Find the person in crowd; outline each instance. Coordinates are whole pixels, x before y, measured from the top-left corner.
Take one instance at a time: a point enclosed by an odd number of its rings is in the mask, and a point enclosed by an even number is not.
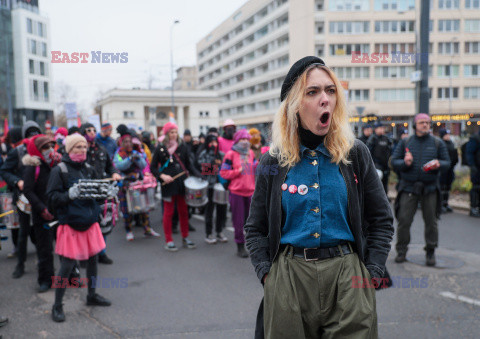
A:
[[[197,246],[188,238],[189,232],[189,223],[188,210],[185,198],[185,188],[184,181],[188,174],[200,177],[201,173],[190,163],[187,148],[178,135],[178,127],[174,122],[169,122],[163,126],[163,134],[165,136],[155,149],[150,167],[152,173],[162,185],[161,185],[163,204],[163,225],[166,243],[165,250],[174,252],[178,250],[173,240],[172,233],[172,219],[174,212],[174,206],[176,206],[179,214],[180,224],[183,246],[189,249],[193,249]]]
[[[430,134],[431,124],[431,119],[429,115],[424,113],[420,113],[415,116],[413,126],[416,134],[401,140],[393,154],[391,162],[394,169],[402,173],[398,188],[398,192],[395,204],[395,214],[398,222],[396,250],[397,254],[394,262],[401,263],[406,262],[406,255],[410,239],[410,228],[419,203],[420,201],[425,227],[425,237],[426,265],[433,267],[436,263],[434,251],[438,245],[438,220],[441,210],[441,203],[439,181],[440,171],[446,171],[450,166],[450,161],[447,149],[444,142]]]
[[[55,141],[47,136],[40,134],[32,137],[29,141],[27,147],[27,154],[21,159],[25,168],[23,176],[24,183],[24,194],[30,203],[32,208],[33,230],[35,234],[38,263],[38,292],[41,293],[48,291],[52,283],[52,276],[54,276],[53,239],[52,231],[48,224],[54,220],[54,216],[48,209],[47,203],[48,199],[46,193],[48,181],[52,168],[58,164],[61,159],[61,155],[54,151]]]
[[[80,179],[99,179],[96,170],[87,163],[87,154],[88,144],[86,139],[79,134],[71,134],[65,140],[65,153],[62,158],[62,162],[51,171],[47,186],[48,207],[54,209],[59,222],[57,230],[55,252],[60,256],[61,266],[57,276],[52,278],[52,287],[56,288],[55,293],[55,301],[53,305],[51,315],[54,322],[65,322],[65,315],[62,302],[67,287],[63,282],[69,278],[77,260],[87,260],[87,271],[88,285],[87,306],[110,306],[111,302],[95,292],[95,283],[97,275],[97,254],[106,247],[98,221],[99,215],[99,205],[94,199],[81,199],[79,188],[74,185]]]
[[[453,210],[448,204],[451,187],[455,177],[454,169],[459,160],[458,152],[454,144],[451,139],[450,130],[446,129],[441,129],[439,132],[439,136],[444,142],[447,148],[450,160],[450,166],[447,171],[441,173],[440,178],[441,197],[442,203],[441,211],[444,213],[453,212]]]
[[[262,146],[261,139],[262,141],[261,135],[259,130],[255,128],[250,128],[249,133],[251,136],[250,142],[251,144],[251,148],[254,153],[255,157],[256,160],[259,161],[262,154]]]
[[[472,184],[472,188],[470,191],[470,216],[477,218],[480,218],[480,173],[479,169],[480,167],[480,129],[477,133],[471,135],[469,140],[466,145],[466,154],[461,156],[466,156],[467,163],[470,168],[470,177]]]
[[[96,143],[104,147],[108,154],[110,159],[112,159],[117,149],[117,146],[115,140],[111,137],[112,131],[112,125],[108,122],[101,125],[101,131],[97,134],[95,139]]]
[[[183,140],[186,146],[189,153],[190,153],[194,150],[192,150],[193,144],[193,140],[191,132],[189,129],[185,129],[183,136]]]
[[[214,185],[219,182],[218,177],[219,170],[223,159],[224,154],[218,150],[218,140],[216,136],[212,134],[206,136],[206,142],[207,147],[199,155],[198,160],[202,168],[202,174],[204,179],[208,181],[209,185],[208,190],[208,202],[205,208],[205,229],[206,233],[205,242],[209,244],[214,244],[218,242],[223,243],[229,241],[222,232],[227,218],[227,204],[218,204],[213,201],[214,191]],[[213,235],[213,215],[214,209],[216,210],[215,228],[216,236]]]
[[[23,143],[22,128],[20,127],[14,127],[9,130],[5,139],[5,143],[8,151],[6,156],[2,156],[0,160],[0,170],[8,157],[8,153],[13,149],[19,146]],[[7,258],[12,259],[17,257],[18,251],[17,253],[18,245],[19,229],[14,227],[11,231],[11,237],[13,245],[13,251],[7,254]],[[9,192],[14,193],[12,190],[12,186],[9,186],[7,181],[2,177],[2,179],[5,183]]]
[[[234,135],[236,131],[236,127],[235,123],[232,119],[228,119],[224,122],[223,127],[223,132],[224,132],[223,136],[222,136],[218,138],[219,146],[219,150],[225,154],[229,151],[230,151],[234,143]]]
[[[373,132],[373,127],[369,124],[367,124],[362,127],[362,137],[361,135],[358,139],[362,141],[365,145],[372,134]]]
[[[23,178],[25,167],[21,161],[24,155],[27,154],[27,148],[23,142],[9,152],[7,157],[0,170],[0,175],[7,183],[14,195],[13,200],[13,204],[16,204],[23,192],[24,188],[24,182]],[[33,243],[35,243],[35,238],[34,233],[31,228],[30,214],[18,208],[18,212],[20,228],[17,246],[17,257],[18,261],[15,269],[12,275],[13,278],[17,279],[23,276],[24,272],[24,265],[26,260],[28,236],[30,235]],[[24,140],[41,133],[39,125],[33,121],[26,121],[22,127],[22,136]]]
[[[381,279],[386,271],[385,266],[393,233],[393,219],[390,206],[368,150],[364,143],[356,141],[349,125],[347,108],[342,86],[336,75],[320,58],[309,56],[299,60],[291,67],[282,85],[280,97],[281,105],[273,120],[271,150],[263,156],[259,166],[266,171],[258,171],[256,185],[249,216],[245,225],[247,246],[258,277],[264,286],[264,299],[257,318],[256,337],[275,338],[315,338],[320,336],[328,338],[377,338],[378,332],[375,291],[371,288],[352,288],[352,279]]]
[[[64,145],[64,141],[66,137],[68,134],[68,130],[64,127],[59,127],[54,134],[55,146],[54,150],[57,152],[59,148],[63,146]]]
[[[145,147],[146,146],[147,146],[150,152],[150,154],[153,154],[155,147],[154,143],[153,142],[154,140],[152,132],[144,131],[141,133],[141,140]],[[151,158],[150,156],[150,160],[151,162]]]
[[[206,135],[204,133],[200,133],[199,138],[199,143],[200,145],[204,145],[206,139]]]
[[[231,150],[226,153],[222,165],[220,172],[221,177],[229,181],[228,187],[229,193],[229,199],[232,215],[232,222],[235,232],[235,241],[237,245],[237,255],[242,258],[247,258],[248,254],[245,248],[245,242],[243,226],[248,215],[255,186],[255,173],[257,164],[254,153],[250,148],[250,141],[251,137],[246,129],[241,129],[234,134],[233,141],[234,143]]]
[[[386,193],[388,193],[388,183],[390,172],[389,161],[392,153],[393,143],[390,138],[385,135],[385,127],[381,122],[377,122],[375,125],[374,133],[370,136],[366,143],[366,144],[369,149],[375,165],[375,167],[383,173],[382,179],[382,183],[384,187]]]
[[[118,181],[122,179],[121,175],[118,172],[113,165],[112,161],[106,149],[101,144],[97,142],[97,134],[94,125],[90,123],[84,123],[80,128],[80,134],[86,138],[88,144],[87,157],[86,162],[97,172],[96,177],[100,179],[112,178],[114,180]],[[98,255],[98,262],[104,264],[113,264],[113,260],[108,256],[105,249]]]
[[[126,196],[129,184],[138,180],[144,180],[144,171],[147,166],[147,161],[145,153],[142,153],[138,145],[135,151],[132,139],[132,135],[129,133],[124,133],[119,139],[121,147],[115,152],[114,159],[115,167],[121,171],[124,177],[123,184],[118,196],[119,196],[121,209],[124,219],[126,230],[126,241],[133,241],[134,237],[132,223],[134,216],[133,214],[129,213],[127,203]],[[144,235],[148,237],[159,237],[160,235],[151,228],[149,215],[148,211],[143,213],[139,213],[139,220],[144,229]]]

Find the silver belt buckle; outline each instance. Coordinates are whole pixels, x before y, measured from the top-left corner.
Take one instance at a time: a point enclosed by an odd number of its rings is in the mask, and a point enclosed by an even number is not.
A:
[[[314,249],[319,249],[317,248],[304,248],[304,257],[305,261],[315,261],[319,260],[318,258],[308,259],[306,255],[307,251],[307,250]]]

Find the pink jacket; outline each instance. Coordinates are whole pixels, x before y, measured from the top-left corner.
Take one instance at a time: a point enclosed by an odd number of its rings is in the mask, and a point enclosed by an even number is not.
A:
[[[226,153],[220,172],[220,176],[225,179],[231,181],[227,189],[234,194],[246,197],[252,196],[255,188],[255,172],[258,162],[255,161],[255,156],[252,150],[249,150],[249,153],[247,162],[243,161],[240,154],[237,151],[231,150]]]
[[[233,145],[234,145],[234,139],[230,140],[222,137],[218,137],[219,148],[219,152],[220,151],[226,154],[227,152],[231,150]]]

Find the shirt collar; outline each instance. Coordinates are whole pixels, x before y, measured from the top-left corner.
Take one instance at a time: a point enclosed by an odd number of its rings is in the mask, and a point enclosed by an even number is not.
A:
[[[324,145],[324,143],[319,144],[315,150],[316,151],[323,154],[325,156],[329,158],[331,158],[331,155]],[[310,155],[311,150],[303,145],[304,144],[300,144],[300,151],[302,155],[310,156],[311,158],[311,153]]]

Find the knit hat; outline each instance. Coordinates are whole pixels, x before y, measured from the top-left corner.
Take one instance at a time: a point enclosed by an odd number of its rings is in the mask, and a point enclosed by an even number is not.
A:
[[[42,135],[35,136],[33,140],[32,140],[36,148],[41,152],[42,147],[47,144],[51,143],[54,144],[55,142],[53,139],[48,136],[44,135],[40,134]]]
[[[37,134],[41,134],[41,130],[38,124],[34,121],[29,120],[24,123],[22,127],[22,134],[23,138],[27,138],[31,137],[31,133],[33,132],[37,132]]]
[[[217,136],[213,135],[214,134],[210,134],[206,136],[205,141],[205,145],[207,145],[207,148],[209,144],[213,141],[218,141],[218,140]]]
[[[429,115],[425,113],[419,113],[415,116],[414,120],[415,124],[418,120],[423,120],[425,119],[430,121],[431,119]]]
[[[113,127],[112,126],[110,123],[105,123],[101,125],[101,130],[106,130]]]
[[[374,124],[374,128],[383,127],[384,126],[382,122],[380,121],[379,121]]]
[[[308,56],[299,60],[293,64],[288,73],[282,85],[280,98],[282,102],[286,97],[298,78],[298,77],[302,75],[305,70],[312,64],[318,64],[324,66],[326,65],[323,60],[317,57],[313,56]]]
[[[175,123],[171,122],[169,122],[164,125],[162,130],[165,135],[167,135],[169,131],[173,129],[177,129],[178,131],[178,127]]]
[[[223,124],[223,127],[231,126],[235,126],[235,122],[231,119],[227,119]]]
[[[8,142],[12,144],[16,144],[23,139],[22,134],[22,128],[20,127],[12,127],[8,132],[7,136]]]
[[[70,152],[78,143],[83,142],[86,144],[87,144],[87,142],[85,138],[81,135],[76,133],[73,134],[68,136],[67,137],[65,140],[65,148],[67,153],[71,153]]]
[[[240,139],[246,139],[250,140],[251,138],[251,136],[246,129],[242,129],[238,131],[234,134],[233,140],[235,145]]]
[[[68,135],[71,135],[75,133],[79,133],[80,130],[79,127],[75,126],[73,126],[69,128],[68,131]]]
[[[218,135],[218,129],[215,127],[210,127],[208,130],[207,134],[209,134],[213,133]]]
[[[185,129],[184,134],[184,136],[187,135],[191,136],[192,135],[190,130],[189,129]]]
[[[442,137],[442,140],[444,136],[448,134],[450,134],[450,130],[442,128],[442,129],[439,130],[439,135],[441,139]]]
[[[63,135],[65,138],[68,134],[68,130],[64,127],[60,127],[60,129],[59,127],[55,133],[55,137],[58,134]]]
[[[253,135],[258,134],[260,134],[260,131],[256,128],[252,128],[249,130],[249,134],[253,136]]]

